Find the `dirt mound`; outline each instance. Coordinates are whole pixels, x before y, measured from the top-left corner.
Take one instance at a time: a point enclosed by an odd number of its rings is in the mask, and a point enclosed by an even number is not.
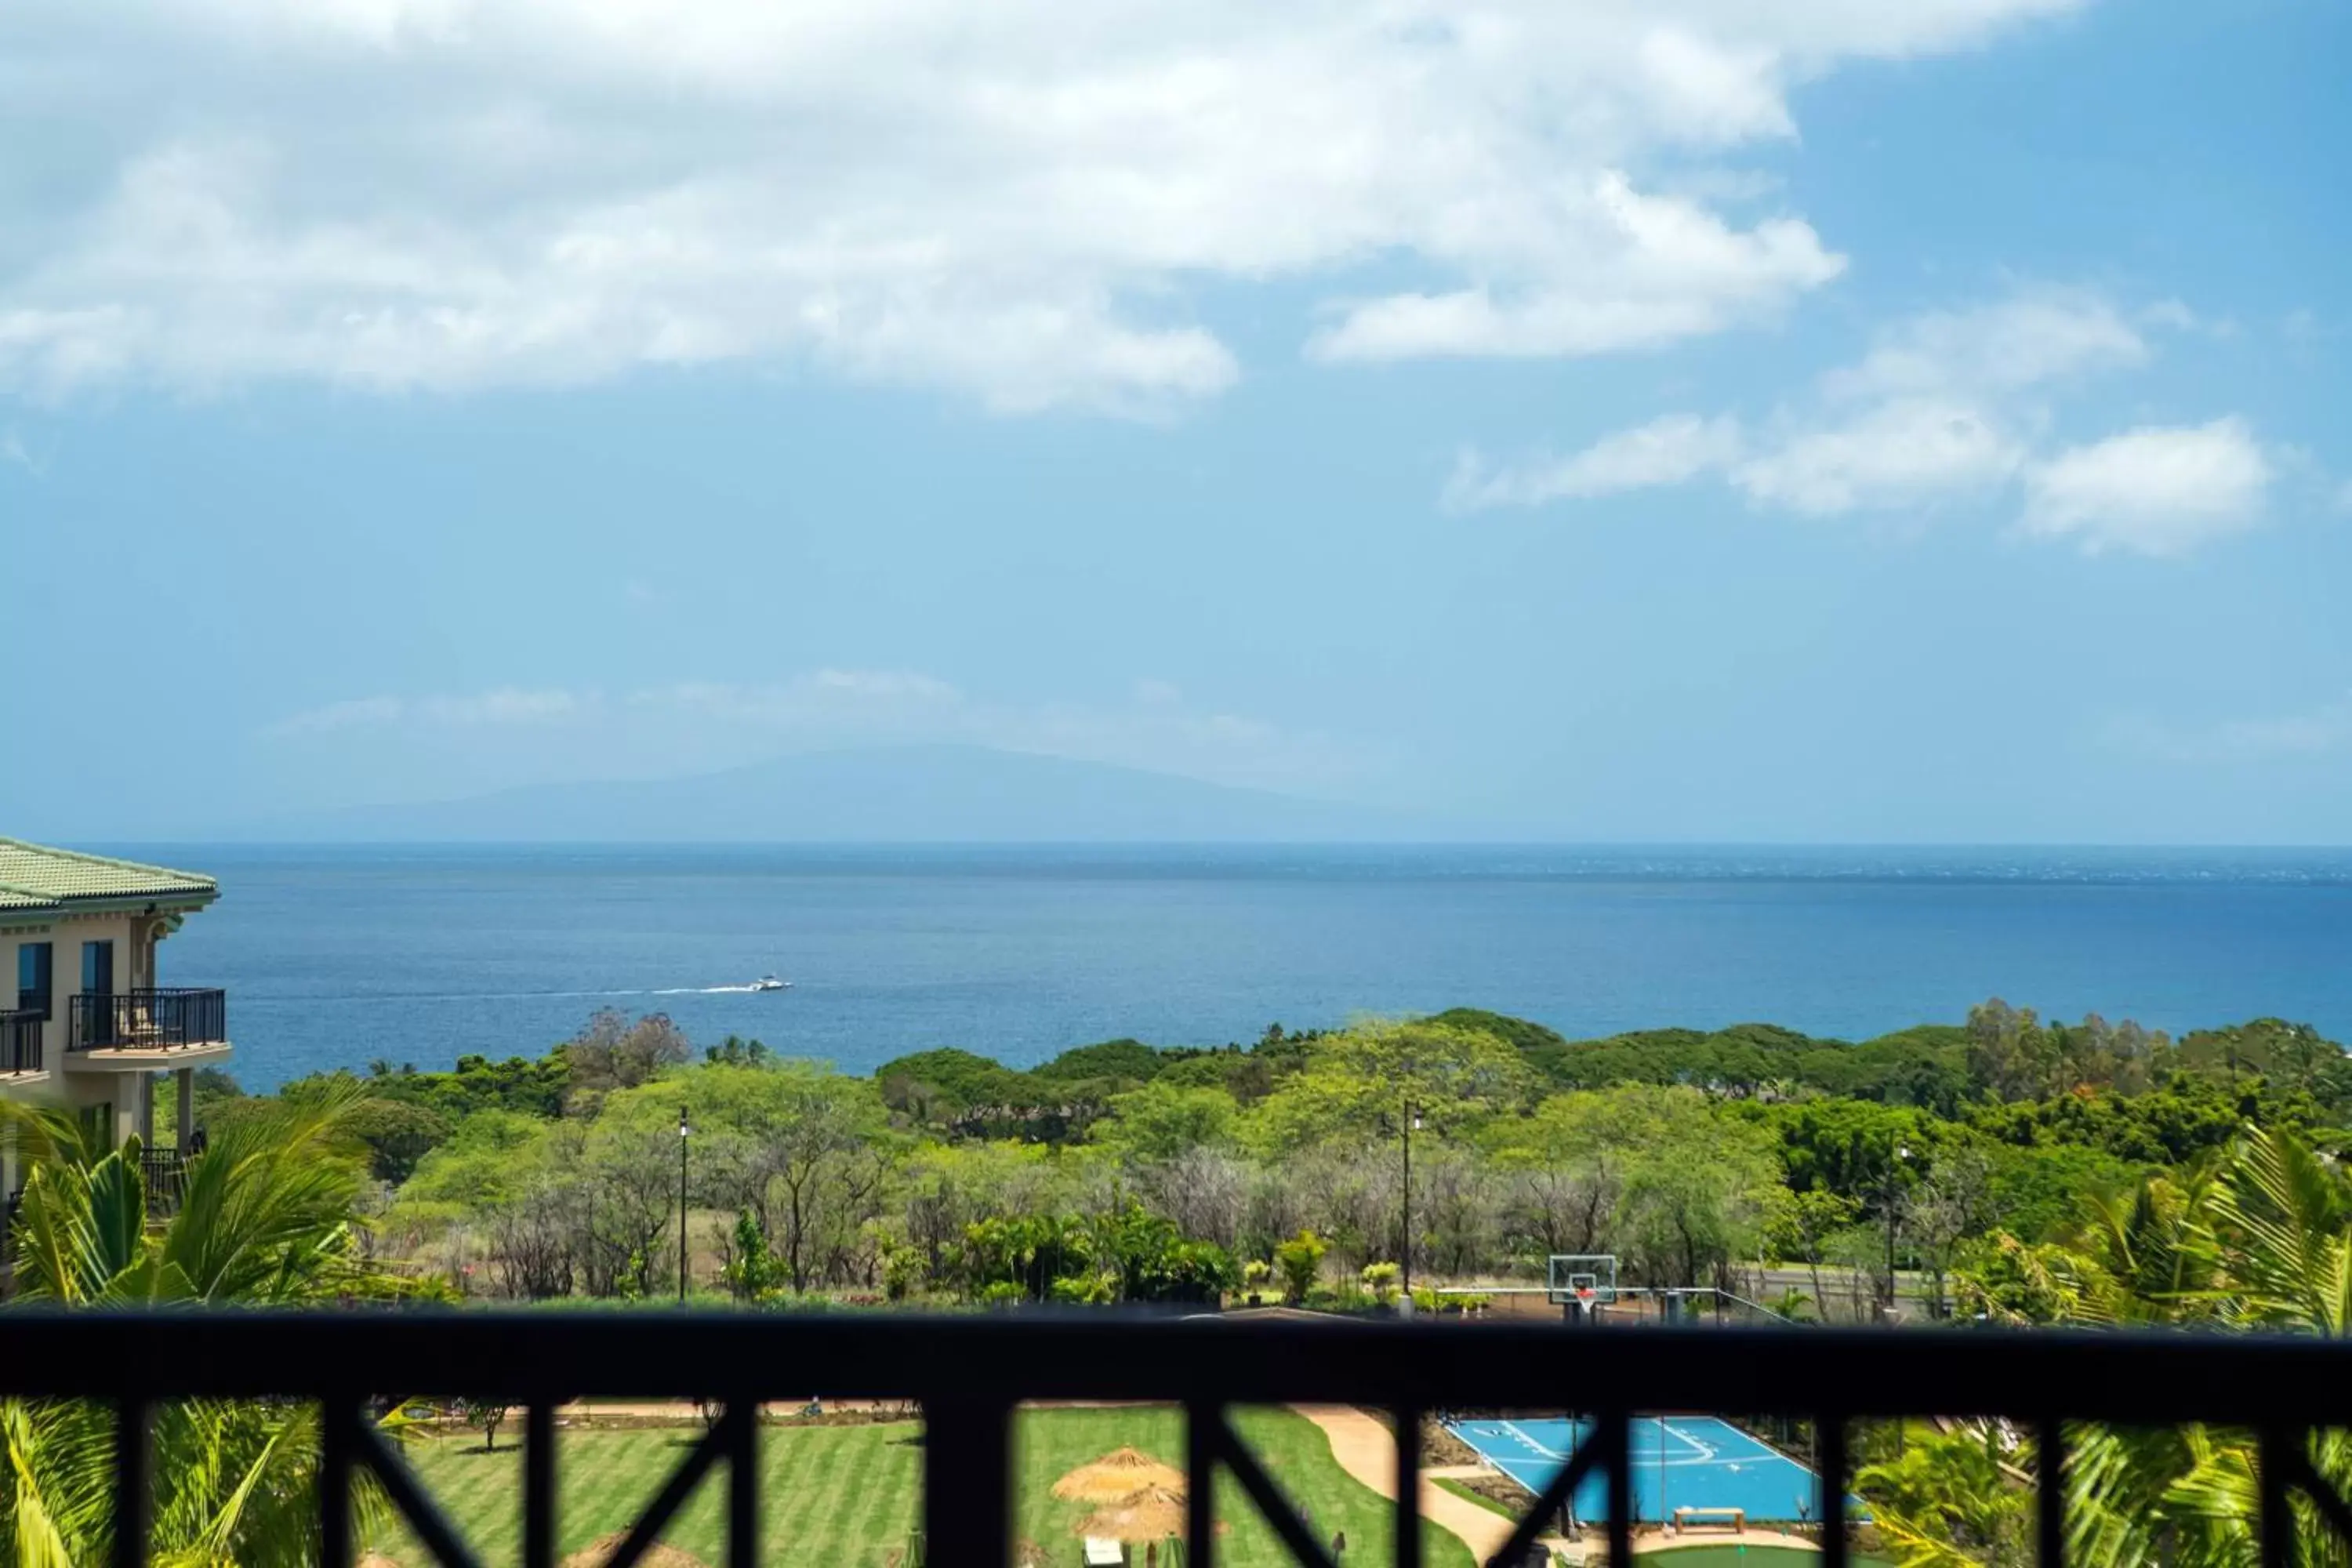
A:
[[[626,1531],[617,1531],[594,1541],[586,1548],[563,1559],[562,1568],[603,1568],[626,1536]],[[656,1544],[637,1561],[645,1568],[707,1568],[698,1558],[667,1545]]]

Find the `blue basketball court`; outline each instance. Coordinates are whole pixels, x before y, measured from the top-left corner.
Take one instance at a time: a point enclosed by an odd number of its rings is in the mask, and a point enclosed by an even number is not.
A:
[[[1820,1518],[1819,1479],[1811,1469],[1719,1418],[1706,1416],[1637,1417],[1631,1425],[1632,1479],[1636,1521],[1670,1521],[1674,1508],[1741,1509],[1750,1521],[1791,1521]],[[1534,1495],[1558,1475],[1585,1435],[1587,1424],[1563,1416],[1510,1420],[1474,1420],[1448,1424],[1458,1436]],[[1594,1521],[1605,1517],[1605,1478],[1596,1470],[1579,1485],[1572,1504],[1579,1518]],[[1848,1500],[1849,1518],[1866,1519],[1856,1500]]]

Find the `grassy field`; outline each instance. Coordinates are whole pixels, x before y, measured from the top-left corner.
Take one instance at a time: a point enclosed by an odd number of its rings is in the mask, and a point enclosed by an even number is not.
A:
[[[922,1450],[916,1423],[775,1426],[762,1430],[764,1563],[785,1568],[878,1568],[905,1543],[915,1519]],[[1088,1510],[1051,1497],[1050,1486],[1061,1474],[1126,1443],[1181,1468],[1181,1421],[1171,1409],[1049,1409],[1024,1413],[1018,1424],[1019,1532],[1044,1548],[1053,1563],[1076,1565],[1080,1553],[1070,1526]],[[693,1431],[569,1430],[559,1435],[562,1550],[567,1553],[627,1524],[686,1451]],[[1345,1531],[1350,1559],[1368,1562],[1387,1556],[1391,1505],[1339,1469],[1319,1428],[1287,1410],[1249,1410],[1239,1414],[1235,1425],[1284,1489],[1307,1510],[1319,1536]],[[419,1440],[410,1460],[488,1564],[513,1563],[520,1556],[520,1453],[508,1444],[485,1454],[478,1433]],[[1219,1488],[1219,1513],[1233,1528],[1221,1541],[1220,1561],[1244,1568],[1286,1568],[1289,1559],[1245,1498],[1228,1480]],[[708,1479],[666,1539],[708,1563],[722,1556],[723,1468]],[[1455,1537],[1430,1527],[1424,1558],[1430,1568],[1473,1568],[1470,1553]],[[387,1539],[380,1547],[407,1568],[430,1561],[409,1542]]]

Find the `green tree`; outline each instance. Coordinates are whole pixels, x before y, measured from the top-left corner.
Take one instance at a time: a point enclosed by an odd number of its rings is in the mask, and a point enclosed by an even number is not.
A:
[[[1283,1279],[1286,1300],[1294,1305],[1303,1302],[1316,1287],[1324,1256],[1328,1249],[1328,1243],[1310,1231],[1302,1231],[1276,1247],[1275,1264]]]
[[[1152,1047],[1132,1038],[1121,1038],[1071,1048],[1031,1070],[1031,1077],[1041,1079],[1075,1080],[1109,1079],[1138,1085],[1154,1079],[1168,1064],[1170,1058]]]
[[[1496,1117],[1519,1110],[1531,1101],[1537,1079],[1516,1050],[1502,1039],[1475,1029],[1428,1020],[1370,1023],[1315,1040],[1307,1048],[1306,1064],[1250,1112],[1248,1140],[1263,1152],[1277,1153],[1335,1139],[1393,1136],[1406,1114],[1418,1114],[1425,1131],[1440,1138],[1474,1136]]]
[[[1221,1087],[1188,1087],[1169,1083],[1163,1078],[1110,1100],[1111,1114],[1092,1128],[1092,1139],[1128,1161],[1165,1162],[1196,1150],[1224,1150],[1235,1145],[1240,1111],[1233,1096]]]
[[[558,1048],[568,1076],[570,1107],[592,1113],[605,1094],[650,1082],[665,1070],[690,1059],[691,1044],[666,1014],[649,1014],[632,1021],[620,1009],[605,1008],[595,1013],[574,1038]]]
[[[776,1292],[785,1282],[785,1271],[773,1254],[757,1215],[748,1208],[738,1213],[720,1276],[738,1300],[759,1301]]]
[[[705,1047],[705,1059],[709,1064],[733,1067],[755,1067],[763,1065],[774,1059],[774,1052],[758,1038],[747,1039],[730,1033],[719,1045]]]
[[[1911,1438],[1896,1459],[1862,1468],[1855,1475],[1856,1488],[1873,1500],[1880,1531],[1905,1568],[2028,1568],[2034,1563],[2032,1492],[2011,1479],[1994,1426]]]
[[[1825,1314],[1828,1299],[1822,1272],[1823,1265],[1831,1260],[1833,1237],[1858,1223],[1862,1205],[1854,1199],[1818,1187],[1796,1193],[1782,1187],[1765,1205],[1763,1241],[1768,1257],[1782,1262],[1801,1262],[1808,1268],[1812,1287],[1811,1300],[1817,1310]]]
[[[481,1428],[485,1434],[485,1451],[495,1450],[496,1431],[508,1416],[511,1407],[508,1402],[486,1398],[472,1398],[463,1402],[463,1415],[467,1425]]]
[[[2063,1247],[1994,1237],[1962,1279],[1964,1304],[2012,1321],[2192,1324],[2343,1337],[2352,1327],[2352,1182],[2288,1131],[2249,1128],[2210,1176],[2148,1177],[2134,1193],[2088,1203],[2082,1226]],[[2070,1427],[2066,1491],[2068,1560],[2093,1568],[2121,1568],[2157,1561],[2190,1568],[2253,1568],[2260,1513],[2256,1445],[2252,1434],[2219,1427],[2119,1428],[2086,1424]],[[1872,1490],[1890,1477],[1864,1477],[1864,1485],[1883,1530],[1897,1542],[1934,1542],[1966,1489],[1924,1486],[1917,1476]],[[2307,1438],[2312,1464],[2340,1492],[2352,1481],[2352,1436],[2330,1428]],[[2299,1542],[2305,1563],[2338,1564],[2352,1560],[2352,1549],[2305,1518]]]

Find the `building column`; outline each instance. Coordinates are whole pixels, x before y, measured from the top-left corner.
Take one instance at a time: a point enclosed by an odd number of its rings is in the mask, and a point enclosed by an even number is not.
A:
[[[194,1127],[194,1068],[184,1067],[174,1070],[176,1099],[176,1133],[178,1152],[184,1157],[191,1152]]]
[[[139,1108],[139,1136],[143,1147],[152,1148],[154,1136],[155,1075],[142,1072],[137,1076]]]

